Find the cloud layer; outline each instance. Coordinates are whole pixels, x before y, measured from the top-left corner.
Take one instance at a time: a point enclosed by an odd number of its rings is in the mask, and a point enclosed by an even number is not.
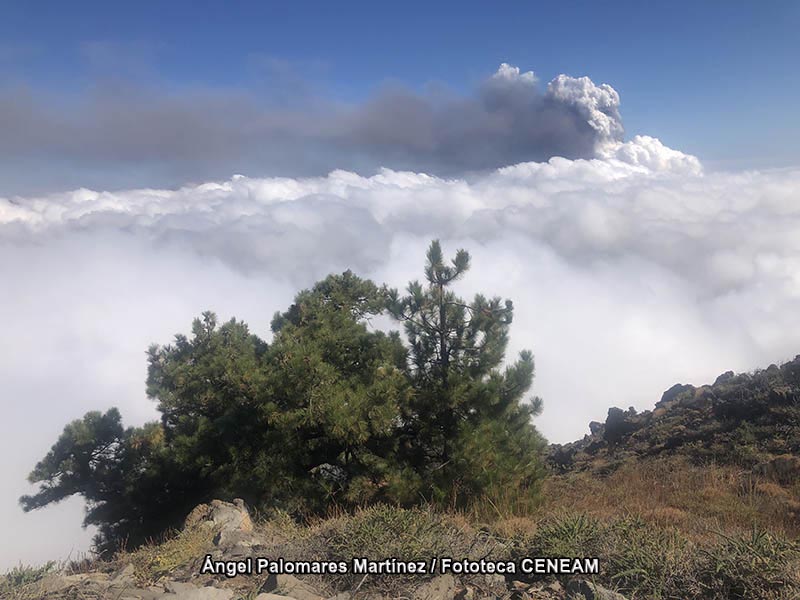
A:
[[[16,332],[20,340],[8,346],[9,360],[19,356],[18,343],[29,344],[28,326],[39,331],[37,312],[56,314],[53,329],[69,331],[94,318],[96,304],[110,313],[97,338],[98,347],[128,343],[127,317],[113,307],[137,297],[139,317],[162,319],[169,296],[192,307],[145,339],[136,325],[137,353],[150,341],[164,341],[202,309],[236,308],[233,298],[264,309],[244,316],[263,332],[272,312],[286,306],[293,292],[328,274],[348,268],[398,287],[419,276],[426,243],[437,236],[449,247],[464,246],[475,254],[475,273],[462,284],[465,293],[484,291],[511,297],[518,305],[513,347],[531,347],[551,368],[541,368],[539,379],[548,409],[541,423],[549,437],[561,441],[580,435],[588,419],[601,416],[607,405],[632,403],[644,408],[656,400],[661,387],[681,378],[712,377],[719,368],[747,368],[789,356],[800,347],[795,323],[800,292],[800,214],[795,200],[800,171],[704,174],[696,158],[666,148],[653,138],[640,137],[628,142],[606,142],[604,159],[520,163],[468,180],[384,169],[370,178],[340,170],[319,178],[249,178],[244,176],[172,190],[146,189],[106,193],[83,189],[41,197],[0,199],[0,243],[3,248],[3,273],[17,288],[0,297],[6,314],[28,314],[32,322]],[[220,307],[213,276],[223,278],[230,287]],[[571,367],[587,374],[585,383],[560,379]],[[74,304],[78,296],[77,315],[61,312]],[[243,298],[254,289],[263,295],[256,300]],[[119,278],[129,287],[117,290],[111,283]],[[620,383],[606,388],[603,381],[616,376]],[[624,377],[641,382],[641,387],[621,383]],[[57,294],[61,282],[70,292]],[[88,275],[102,266],[104,275]]]

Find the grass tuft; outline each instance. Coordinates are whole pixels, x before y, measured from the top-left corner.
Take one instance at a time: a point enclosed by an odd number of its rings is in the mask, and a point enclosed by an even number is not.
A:
[[[56,570],[56,564],[53,560],[42,565],[34,566],[21,564],[9,570],[4,574],[0,576],[0,598],[7,600],[34,600],[41,597],[41,591],[38,583]]]
[[[144,583],[152,583],[165,576],[170,575],[181,569],[190,569],[213,548],[213,539],[216,533],[212,528],[204,527],[194,527],[169,535],[160,543],[152,543],[141,546],[131,553],[122,553],[116,557],[117,562],[122,563],[128,562],[134,565],[136,579]]]

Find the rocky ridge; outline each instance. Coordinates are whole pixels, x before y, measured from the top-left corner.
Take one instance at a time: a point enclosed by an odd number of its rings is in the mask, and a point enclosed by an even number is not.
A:
[[[696,462],[711,461],[748,467],[779,480],[789,480],[800,474],[800,355],[792,361],[750,373],[735,374],[730,371],[719,376],[713,384],[696,387],[688,384],[676,384],[664,393],[653,409],[637,413],[635,409],[609,408],[606,421],[589,423],[590,432],[582,439],[568,444],[550,446],[548,463],[555,472],[588,471],[608,473],[631,459],[681,454]]]

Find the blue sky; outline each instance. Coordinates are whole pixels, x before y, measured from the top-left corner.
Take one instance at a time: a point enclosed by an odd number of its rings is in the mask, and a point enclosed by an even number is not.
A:
[[[0,23],[0,71],[5,85],[26,83],[44,86],[54,94],[89,85],[97,75],[148,79],[169,86],[268,88],[279,63],[325,94],[345,99],[361,97],[388,80],[418,87],[439,81],[457,90],[471,86],[505,61],[536,72],[544,82],[559,73],[590,76],[596,83],[609,82],[622,95],[622,111],[628,133],[648,133],[671,145],[723,166],[777,166],[796,163],[800,156],[796,140],[800,123],[797,113],[800,3],[789,1],[755,2],[461,2],[457,3],[279,2],[174,2],[109,3],[105,2],[45,2],[6,3]]]

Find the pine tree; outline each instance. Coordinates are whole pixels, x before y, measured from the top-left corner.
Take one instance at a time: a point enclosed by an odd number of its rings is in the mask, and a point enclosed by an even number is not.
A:
[[[470,304],[456,296],[450,287],[468,271],[471,257],[465,250],[459,250],[449,264],[445,262],[439,241],[433,241],[429,247],[425,269],[426,286],[415,280],[407,288],[408,295],[401,298],[395,289],[389,292],[389,308],[392,315],[403,323],[410,347],[410,373],[414,394],[408,406],[402,437],[404,449],[426,488],[418,491],[435,499],[458,503],[503,486],[532,486],[539,473],[539,455],[544,442],[530,421],[541,409],[541,400],[535,397],[527,403],[521,402],[533,381],[534,363],[530,351],[523,351],[516,362],[501,370],[508,341],[508,331],[514,314],[511,300],[489,299],[478,293]]]
[[[275,337],[270,349],[268,386],[271,391],[271,401],[262,405],[265,421],[284,433],[281,454],[291,458],[292,464],[285,481],[296,489],[292,495],[296,503],[315,511],[324,511],[331,503],[346,506],[391,499],[398,469],[396,428],[402,406],[406,403],[409,389],[404,370],[407,355],[398,334],[369,330],[366,320],[385,311],[385,290],[347,271],[341,275],[331,275],[308,290],[300,293],[289,310],[274,317],[272,325]]]

